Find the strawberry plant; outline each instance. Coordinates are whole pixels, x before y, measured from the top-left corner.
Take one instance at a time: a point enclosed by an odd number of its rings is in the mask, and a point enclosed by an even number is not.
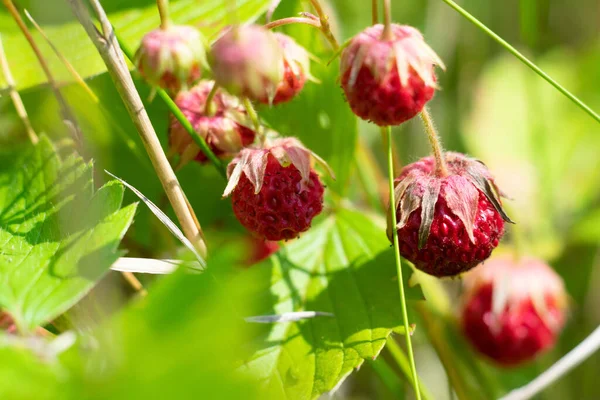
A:
[[[147,399],[151,398],[270,399],[362,398],[455,399],[593,399],[600,395],[597,379],[600,317],[597,312],[600,179],[598,124],[598,49],[591,0],[566,8],[557,0],[524,1],[516,6],[488,1],[464,4],[486,24],[452,1],[232,0],[62,0],[52,4],[30,0],[3,0],[0,9],[0,362],[0,399]]]

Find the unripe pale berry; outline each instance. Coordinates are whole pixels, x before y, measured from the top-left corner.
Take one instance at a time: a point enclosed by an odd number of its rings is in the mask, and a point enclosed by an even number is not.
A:
[[[308,150],[296,138],[284,138],[271,141],[262,148],[244,148],[229,165],[227,170],[229,181],[224,193],[224,197],[231,195],[233,210],[239,222],[257,237],[271,241],[292,239],[310,228],[312,219],[322,211],[324,187],[311,165],[311,161],[315,160],[328,168],[324,161]]]
[[[444,154],[448,172],[448,176],[437,176],[434,158],[430,156],[404,167],[396,181],[395,192],[398,236],[401,255],[413,263],[420,270],[436,277],[454,276],[471,269],[490,256],[491,252],[498,244],[504,232],[504,221],[511,221],[502,208],[498,190],[487,168],[480,162],[458,153],[448,152]],[[388,215],[388,238],[392,238],[391,219]]]
[[[277,88],[283,77],[283,51],[272,32],[263,27],[257,25],[231,26],[212,46],[209,59],[216,82],[234,95],[246,97],[252,100],[273,99],[275,95]]]
[[[179,93],[175,100],[177,105],[199,135],[204,138],[211,150],[220,158],[231,158],[244,147],[254,143],[255,133],[246,111],[237,98],[230,95],[222,89],[218,88],[211,102],[210,113],[206,114],[206,102],[214,83],[213,81],[202,80],[190,90]],[[202,163],[207,162],[207,158],[184,128],[172,114],[169,131],[169,143],[171,151],[181,155],[180,166],[194,159]]]
[[[562,279],[543,261],[532,258],[515,259],[507,257],[500,257],[491,259],[464,276],[465,289],[462,297],[461,328],[465,336],[475,349],[499,365],[507,367],[516,366],[532,359],[552,347],[564,324],[567,298]]]
[[[202,67],[207,65],[204,40],[199,31],[190,26],[169,25],[166,29],[158,28],[151,31],[143,37],[135,56],[135,64],[142,76],[151,84],[165,89],[175,94],[180,90],[185,90],[200,78]]]
[[[341,54],[341,84],[348,102],[353,112],[361,118],[381,126],[397,125],[415,116],[433,96],[436,86],[436,78],[434,74],[434,64],[443,67],[443,63],[435,53],[425,42],[420,32],[413,27],[395,24],[390,25],[392,37],[388,39],[383,37],[384,25],[377,24],[356,35]]]
[[[282,79],[277,86],[275,94],[272,101],[266,96],[258,100],[265,104],[277,104],[289,101],[297,95],[303,88],[308,77],[310,77],[310,61],[308,53],[305,49],[294,41],[291,37],[281,33],[274,33],[275,37],[283,51],[283,61],[284,71]]]

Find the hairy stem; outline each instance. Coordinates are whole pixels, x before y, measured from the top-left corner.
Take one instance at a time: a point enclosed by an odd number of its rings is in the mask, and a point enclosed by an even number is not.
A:
[[[372,23],[373,25],[377,24],[379,19],[378,12],[378,0],[372,0]]]
[[[438,134],[433,123],[433,121],[426,107],[424,107],[420,115],[427,133],[427,134],[435,161],[436,165],[436,174],[440,177],[444,177],[448,175],[446,164],[444,158],[443,151]]]
[[[507,42],[482,23],[452,0],[442,0],[446,3],[461,15],[497,42],[521,61],[560,92],[568,98],[575,104],[598,122],[600,122],[600,115],[594,111],[569,91],[552,78]]]
[[[138,131],[157,174],[186,236],[194,246],[202,257],[206,257],[207,251],[201,230],[196,224],[191,210],[188,206],[184,193],[169,163],[134,84],[130,73],[109,21],[103,9],[98,0],[90,0],[101,24],[103,33],[98,30],[83,0],[69,0],[73,12],[98,50],[106,65],[108,70],[132,120]]]
[[[0,39],[0,66],[8,87],[11,99],[19,117],[22,121],[30,141],[34,144],[38,143],[39,139],[29,119],[26,109],[18,92],[11,72],[9,66],[3,46],[1,38]]]
[[[214,82],[210,92],[209,93],[206,100],[205,108],[204,112],[206,116],[210,116],[214,115],[215,111],[215,108],[213,102],[214,97],[219,87],[217,83],[215,82]]]
[[[263,26],[268,29],[272,29],[277,27],[291,24],[295,24],[297,23],[310,25],[321,29],[321,25],[320,22],[310,18],[304,17],[287,17],[289,18],[284,18],[270,22]]]
[[[59,105],[60,113],[63,120],[78,147],[80,155],[83,155],[83,143],[81,131],[75,117],[60,91],[45,59],[39,48],[35,42],[26,24],[25,24],[18,11],[11,0],[3,0],[4,4],[19,27],[35,54],[44,72],[55,97]]]
[[[318,0],[310,0],[319,18],[321,29],[324,35],[331,45],[333,49],[337,51],[339,45],[332,32],[330,26],[328,16],[324,13],[323,9]]]
[[[395,209],[394,176],[391,126],[381,128],[387,132],[387,143],[388,172],[390,209],[391,218],[393,242],[399,289],[403,321],[405,332],[406,345],[412,374],[413,386],[415,389],[416,400],[421,400],[420,390],[418,390],[419,384],[414,358],[411,340],[410,329],[407,310],[402,271],[402,263],[399,251],[399,243],[397,229],[395,229],[397,222]]]
[[[160,17],[161,25],[160,23],[160,28],[164,30],[168,28],[170,24],[169,9],[169,1],[167,0],[157,0],[156,2]]]
[[[393,38],[393,34],[391,28],[391,0],[384,0],[383,5],[384,3],[384,30],[383,30],[381,39],[384,40],[392,40]]]
[[[256,133],[260,135],[260,127],[261,127],[258,115],[255,109],[250,100],[246,97],[244,97],[243,100],[243,104],[253,124]]]

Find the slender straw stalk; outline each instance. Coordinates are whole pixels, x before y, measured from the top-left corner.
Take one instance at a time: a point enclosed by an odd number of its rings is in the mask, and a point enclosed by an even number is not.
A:
[[[16,88],[16,85],[14,81],[2,43],[1,37],[0,39],[0,66],[8,87],[11,99],[19,117],[23,123],[28,136],[31,142],[35,145],[39,140],[37,134],[33,128],[22,100]]]
[[[140,97],[136,90],[130,73],[110,23],[103,9],[98,0],[91,0],[91,4],[101,24],[103,33],[97,29],[89,12],[82,0],[69,0],[72,10],[97,48],[106,65],[116,87],[138,131],[157,174],[186,236],[198,251],[201,256],[205,258],[207,251],[200,226],[196,224],[196,220],[188,206],[185,195],[163,150]]]

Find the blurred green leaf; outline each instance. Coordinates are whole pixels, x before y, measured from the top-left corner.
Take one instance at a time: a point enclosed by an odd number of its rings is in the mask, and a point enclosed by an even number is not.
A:
[[[596,155],[600,142],[596,123],[582,114],[550,86],[536,77],[516,60],[508,56],[499,58],[487,67],[478,84],[472,114],[464,126],[464,139],[470,151],[489,166],[501,189],[515,200],[505,202],[518,225],[515,229],[524,229],[533,253],[548,259],[555,257],[560,253],[569,226],[575,222],[575,218],[600,196],[597,183],[600,179],[600,160]],[[574,86],[580,72],[573,68],[573,55],[558,52],[541,60],[539,64],[549,73],[570,87]],[[592,105],[600,100],[600,96],[587,100]]]
[[[43,26],[44,31],[65,57],[70,61],[81,76],[86,78],[106,71],[105,65],[83,29],[76,21],[70,21],[60,25]],[[32,50],[21,33],[14,31],[14,24],[3,7],[0,13],[0,26],[4,32],[13,32],[2,36],[8,60],[11,66],[15,81],[19,90],[40,84],[45,83],[47,80]],[[118,7],[108,7],[109,19],[119,34],[121,39],[130,47],[136,49],[143,34],[159,26],[159,17],[155,1],[147,1],[128,4],[128,8]],[[171,17],[175,23],[185,23],[194,25],[202,31],[208,38],[212,38],[228,21],[227,7],[223,6],[223,0],[214,0],[199,2],[195,0],[172,1],[170,9]],[[31,31],[57,81],[62,82],[72,82],[72,77],[37,31]],[[255,19],[264,12],[269,0],[237,0],[237,18],[244,21]],[[6,84],[4,78],[0,76],[0,90],[5,88]],[[32,8],[32,17],[38,18],[37,10]],[[62,0],[61,7],[69,9],[67,2]],[[39,13],[45,7],[37,7]],[[117,5],[113,0],[112,5]]]
[[[256,297],[265,299],[264,309],[258,315],[279,314],[295,311],[316,311],[333,313],[334,317],[321,316],[295,323],[270,324],[255,340],[259,348],[245,366],[249,374],[260,380],[269,394],[276,398],[303,399],[314,398],[333,389],[366,359],[374,359],[385,345],[387,336],[401,325],[401,314],[394,259],[382,226],[357,210],[338,209],[297,240],[287,246],[268,262],[252,269],[270,270],[270,279],[257,288]],[[416,287],[407,290],[407,299],[422,299],[420,288]]]
[[[0,257],[0,305],[12,315],[20,329],[29,330],[52,319],[72,306],[88,292],[118,257],[117,246],[132,221],[135,210],[135,204],[120,210],[123,193],[123,187],[115,182],[107,184],[94,193],[91,164],[85,164],[79,157],[73,156],[61,161],[49,140],[43,135],[39,143],[27,151],[10,167],[0,169],[0,241],[3,245]]]
[[[60,368],[55,364],[43,361],[29,349],[22,345],[5,343],[0,343],[0,356],[2,360],[0,364],[0,398],[5,399],[26,399],[47,400],[62,398],[66,398],[65,386],[61,384],[60,376],[61,372]],[[4,342],[7,341],[7,337],[2,335],[0,341]]]

